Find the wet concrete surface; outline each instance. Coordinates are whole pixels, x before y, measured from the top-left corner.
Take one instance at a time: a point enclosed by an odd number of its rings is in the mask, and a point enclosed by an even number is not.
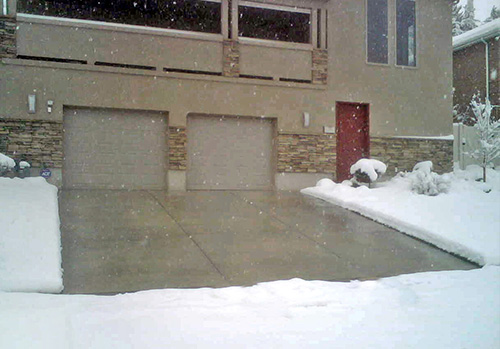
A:
[[[60,194],[60,209],[65,293],[110,294],[160,288],[220,287],[238,285],[251,285],[261,282],[294,278],[342,281],[373,278],[433,270],[471,269],[477,266],[359,215],[328,203],[293,192],[247,192],[213,191],[177,192],[153,191],[63,190]]]

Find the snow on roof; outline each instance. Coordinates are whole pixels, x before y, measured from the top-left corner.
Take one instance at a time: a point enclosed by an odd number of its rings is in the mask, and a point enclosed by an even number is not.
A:
[[[453,38],[453,50],[456,51],[480,42],[483,38],[483,40],[489,39],[496,36],[500,36],[500,18],[499,18],[480,26],[472,30],[468,31]]]

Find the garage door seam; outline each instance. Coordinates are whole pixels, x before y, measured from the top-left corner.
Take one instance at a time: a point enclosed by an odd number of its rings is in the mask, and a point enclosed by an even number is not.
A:
[[[210,258],[207,253],[203,250],[196,240],[192,237],[192,235],[187,232],[178,221],[174,218],[163,204],[149,191],[144,191],[148,194],[164,209],[166,213],[175,223],[188,238],[194,243],[209,262],[225,281],[227,281],[227,278]]]
[[[305,234],[299,229],[274,216],[267,213],[266,213],[270,218],[275,220],[286,226],[286,227],[302,236],[308,240],[319,246],[327,251],[336,257],[340,260],[342,258],[338,255],[333,251],[331,249],[324,246],[313,238]],[[232,191],[231,194],[233,195],[242,201],[257,209],[262,212],[265,212],[265,209],[261,207],[257,204],[255,203],[251,203],[241,197]]]

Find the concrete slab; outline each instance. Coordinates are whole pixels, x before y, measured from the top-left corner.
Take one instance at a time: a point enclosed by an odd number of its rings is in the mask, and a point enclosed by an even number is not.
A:
[[[62,224],[64,283],[66,293],[114,293],[166,287],[220,287],[232,285],[251,285],[259,282],[298,277],[305,279],[338,280],[363,279],[432,270],[470,269],[476,266],[356,214],[330,204],[292,192],[241,192],[219,191],[194,192],[75,190],[63,190],[60,195],[60,209]]]
[[[119,192],[102,190],[98,191],[68,190],[60,192],[60,208],[62,239],[62,251],[65,293],[113,293],[171,287],[194,287],[226,285],[224,278],[211,264],[203,253],[149,193],[142,191]]]

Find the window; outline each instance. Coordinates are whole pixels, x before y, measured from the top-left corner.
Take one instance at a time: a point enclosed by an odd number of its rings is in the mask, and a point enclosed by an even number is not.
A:
[[[379,63],[388,64],[388,0],[367,0],[367,61],[373,63]]]
[[[239,36],[244,37],[300,43],[310,43],[311,11],[306,9],[268,5],[246,2],[240,2],[239,11],[239,19],[238,23],[239,29]]]
[[[397,65],[406,66],[416,66],[416,18],[415,0],[397,0],[396,4],[397,8],[396,28],[397,30],[397,40],[396,44],[397,48]]]
[[[32,14],[110,22],[157,27],[201,32],[216,33],[221,33],[221,2],[217,0],[203,1],[197,0],[78,0],[18,0],[19,12]]]

